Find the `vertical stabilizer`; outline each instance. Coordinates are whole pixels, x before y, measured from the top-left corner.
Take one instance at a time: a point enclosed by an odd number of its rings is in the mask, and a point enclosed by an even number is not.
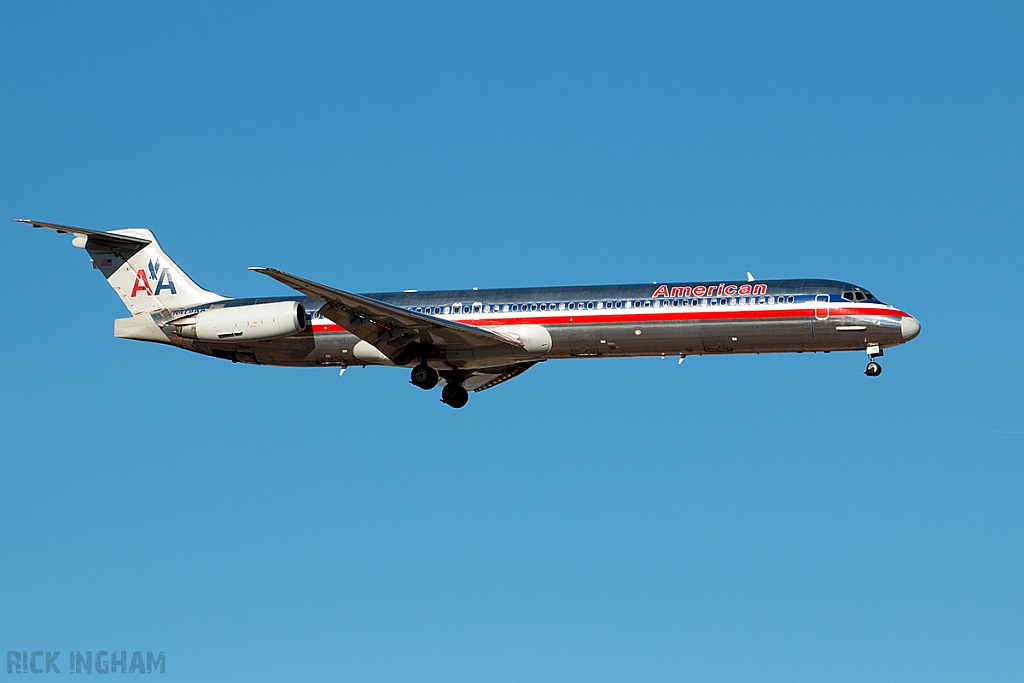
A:
[[[146,229],[136,228],[114,231],[110,234],[148,240],[148,244],[130,254],[125,250],[113,250],[101,241],[87,240],[85,247],[92,258],[95,267],[100,270],[133,314],[168,309],[186,308],[197,304],[206,303],[225,298],[200,287],[164,253],[152,232]]]
[[[200,287],[164,253],[152,232],[148,229],[136,228],[103,232],[20,219],[17,221],[74,235],[73,245],[86,250],[92,259],[94,268],[100,270],[132,314],[149,313],[164,310],[186,308],[226,298]]]

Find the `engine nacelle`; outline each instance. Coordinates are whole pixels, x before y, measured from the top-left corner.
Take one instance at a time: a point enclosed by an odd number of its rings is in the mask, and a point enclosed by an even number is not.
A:
[[[552,349],[552,339],[548,330],[542,325],[517,325],[497,326],[492,330],[519,341],[527,352],[534,354],[546,354]]]
[[[268,339],[284,336],[305,330],[306,324],[306,311],[301,303],[292,301],[210,309],[198,313],[192,323],[182,327],[180,335],[205,341],[234,341]]]

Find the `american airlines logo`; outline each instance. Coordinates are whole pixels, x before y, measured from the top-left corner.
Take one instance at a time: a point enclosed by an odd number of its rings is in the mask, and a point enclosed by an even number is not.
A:
[[[768,287],[764,283],[736,285],[722,283],[718,285],[688,287],[690,286],[672,287],[670,291],[667,285],[658,286],[651,298],[668,297],[673,298],[695,296],[728,296],[765,295]]]
[[[170,294],[176,295],[176,291],[169,268],[162,267],[158,259],[154,262],[151,258],[148,264],[148,277],[145,269],[138,269],[130,297],[135,298],[141,291],[149,296],[158,295],[164,290],[169,290]],[[155,289],[150,283],[155,282]]]

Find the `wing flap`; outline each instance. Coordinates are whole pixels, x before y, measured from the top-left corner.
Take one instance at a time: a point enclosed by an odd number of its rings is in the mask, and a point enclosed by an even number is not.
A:
[[[476,392],[485,391],[520,375],[535,365],[538,361],[530,361],[497,368],[489,368],[475,371],[463,384],[466,389]]]

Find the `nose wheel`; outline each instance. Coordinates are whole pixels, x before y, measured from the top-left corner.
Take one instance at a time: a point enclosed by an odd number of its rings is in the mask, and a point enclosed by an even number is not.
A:
[[[867,353],[869,357],[869,362],[865,370],[865,375],[872,377],[876,377],[880,375],[882,371],[882,366],[874,359],[883,355],[883,350],[880,346],[876,344],[867,346]]]

